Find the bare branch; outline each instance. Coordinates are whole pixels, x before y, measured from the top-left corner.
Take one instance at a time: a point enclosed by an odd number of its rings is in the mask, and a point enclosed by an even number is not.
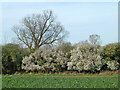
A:
[[[37,49],[43,45],[50,44],[52,44],[57,41],[64,38],[65,34],[64,32],[63,34],[64,29],[62,25],[60,23],[56,22],[54,15],[53,17],[53,12],[51,11],[44,11],[43,14],[35,14],[37,15],[33,14],[34,15],[30,16],[24,18],[22,23],[18,26],[14,27],[14,31],[20,41],[22,42],[31,49],[33,47],[35,49]]]

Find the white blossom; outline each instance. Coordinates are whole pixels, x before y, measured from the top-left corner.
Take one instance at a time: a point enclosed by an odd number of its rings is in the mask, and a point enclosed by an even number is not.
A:
[[[75,48],[71,51],[71,62],[68,63],[68,70],[72,69],[71,70],[86,71],[93,71],[97,70],[99,71],[105,63],[104,64],[104,60],[102,56],[101,55],[103,52],[102,48],[100,46],[96,45],[90,45],[89,43],[85,42],[77,44]],[[74,69],[73,67],[74,65]],[[70,64],[71,63],[73,64]]]
[[[22,61],[22,69],[27,70],[25,71],[29,71],[32,70],[30,71],[38,70],[36,71],[48,70],[53,71],[62,69],[66,69],[67,67],[67,62],[71,60],[67,58],[67,53],[64,53],[57,48],[55,48],[53,49],[45,50],[41,49],[36,51],[36,52],[33,53],[28,56],[24,57]]]
[[[107,61],[107,67],[112,70],[117,70],[119,67],[119,63],[114,61]]]

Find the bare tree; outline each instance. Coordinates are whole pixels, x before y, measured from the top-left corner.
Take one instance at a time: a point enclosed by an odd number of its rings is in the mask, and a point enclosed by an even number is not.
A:
[[[96,34],[92,34],[94,35],[90,35],[89,38],[90,43],[94,45],[97,44],[101,45],[100,44],[102,43],[100,39],[100,36]]]
[[[62,25],[58,22],[56,22],[56,20],[54,16],[53,17],[53,13],[50,9],[50,12],[49,10],[45,10],[44,12],[43,10],[43,14],[35,14],[37,15],[33,14],[30,18],[30,16],[24,18],[21,24],[13,27],[13,30],[17,36],[18,40],[19,40],[25,44],[29,49],[31,51],[32,49],[36,49],[35,50],[44,45],[48,45],[52,44],[57,41],[63,39],[65,36],[64,29]]]

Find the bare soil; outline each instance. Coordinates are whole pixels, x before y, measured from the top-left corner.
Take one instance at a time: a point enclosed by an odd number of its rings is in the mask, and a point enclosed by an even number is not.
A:
[[[120,70],[117,70],[117,71],[101,71],[100,73],[94,73],[94,74],[93,73],[78,73],[78,72],[69,72],[69,71],[61,72],[61,73],[27,73],[27,74],[26,73],[20,73],[20,72],[18,72],[16,74],[13,75],[23,75],[26,74],[26,75],[34,75],[35,74],[35,75],[38,75],[38,76],[25,76],[25,77],[48,77],[49,76],[49,77],[120,77]],[[63,75],[63,76],[59,76],[59,74],[61,75]],[[51,75],[51,74],[54,74],[54,75]],[[77,75],[77,76],[74,76],[74,75]],[[64,76],[65,73],[65,76]],[[39,76],[39,75],[41,75]],[[56,75],[54,76],[54,75]],[[79,76],[79,75],[81,75]],[[107,75],[105,76],[105,75]],[[49,75],[50,75],[50,76]],[[73,75],[73,76],[72,75]],[[112,76],[113,75],[113,76]]]

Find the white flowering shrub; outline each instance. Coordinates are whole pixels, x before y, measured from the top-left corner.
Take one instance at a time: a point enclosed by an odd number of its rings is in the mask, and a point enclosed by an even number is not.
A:
[[[102,66],[106,63],[102,56],[103,52],[102,48],[98,45],[91,45],[87,42],[83,42],[78,44],[77,44],[75,48],[71,51],[71,61],[67,63],[69,64],[67,64],[68,68],[66,69],[71,70],[76,70],[80,72],[81,71],[91,71],[93,72],[97,70],[97,71],[101,70]]]
[[[57,72],[62,71],[67,69],[67,62],[70,61],[67,57],[67,53],[64,53],[57,48],[54,49],[44,50],[43,49],[39,50],[34,53],[32,53],[28,58],[27,55],[24,59],[23,57],[22,64],[22,69],[26,70],[27,71],[35,71],[36,69],[36,71],[51,72],[49,71],[53,72]]]
[[[60,48],[48,49],[49,50],[43,49],[37,50],[37,51],[33,53],[28,56],[24,57],[22,61],[22,69],[28,71],[32,71],[49,72],[61,72],[66,70],[75,71],[80,71],[78,72],[84,71],[88,71],[93,72],[103,70],[103,69],[106,70],[106,67],[111,70],[115,70],[119,69],[120,66],[117,60],[113,60],[108,56],[106,56],[105,52],[104,47],[100,47],[100,45],[92,45],[87,42],[84,42],[77,44],[70,52],[66,53],[62,51],[61,50]],[[105,69],[104,68],[105,66]]]
[[[117,43],[111,43],[113,44],[109,44],[103,47],[104,49],[104,59],[105,59],[107,63],[106,62],[107,68],[107,69],[114,70],[116,70],[120,68],[120,55],[119,44]]]
[[[115,61],[107,61],[106,65],[107,63],[107,68],[111,70],[117,70],[119,67],[119,63]]]
[[[22,69],[26,70],[27,71],[33,71],[38,70],[42,67],[40,65],[36,64],[38,61],[35,60],[34,56],[30,55],[29,57],[27,56],[24,57],[22,61]],[[36,61],[37,62],[35,62],[35,61]]]

